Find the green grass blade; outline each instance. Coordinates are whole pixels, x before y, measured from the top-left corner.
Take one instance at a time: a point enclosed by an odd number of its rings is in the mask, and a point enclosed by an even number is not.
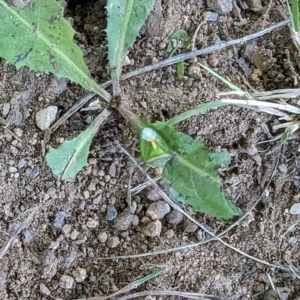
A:
[[[168,120],[167,123],[168,124],[172,126],[173,126],[191,117],[200,113],[204,113],[209,110],[211,109],[215,109],[219,107],[228,105],[219,101],[212,101],[214,102],[209,102],[201,105],[197,107],[182,113]]]
[[[292,0],[292,20],[293,26],[296,32],[299,33],[299,0]]]
[[[176,74],[179,79],[181,79],[183,77],[184,73],[184,63],[182,60],[180,63],[179,61],[176,65]]]
[[[10,6],[4,1],[0,0],[0,17],[1,21],[0,34],[0,56],[4,58],[7,62],[13,64],[18,68],[22,66],[28,66],[32,71],[46,72],[50,72],[54,74],[58,77],[65,77],[79,84],[85,88],[96,93],[108,101],[111,99],[110,94],[94,82],[90,75],[89,71],[83,60],[82,53],[80,49],[73,40],[73,37],[75,32],[67,21],[63,17],[63,8],[54,0],[31,0],[29,4],[24,8],[17,8]]]
[[[236,91],[243,91],[240,88],[224,78],[214,71],[208,67],[199,63],[200,66],[202,67],[214,76],[219,79],[231,89],[231,90]]]
[[[77,299],[78,300],[104,300],[114,298],[120,295],[128,292],[136,288],[140,285],[148,281],[157,276],[163,272],[164,272],[167,270],[167,266],[164,266],[164,267],[148,275],[129,284],[124,287],[116,292],[107,296],[102,296],[85,298]]]
[[[152,279],[153,278],[154,278],[167,270],[167,266],[164,266],[164,267],[158,270],[151,273],[152,274],[147,275],[144,277],[137,280],[133,283],[133,287],[135,288],[144,283]]]
[[[144,23],[154,4],[154,0],[108,0],[107,7],[106,5],[108,16],[107,34],[108,42],[108,55],[109,61],[112,71],[112,76],[113,82],[116,78],[118,80],[121,73],[122,66],[125,58],[138,34],[141,27]]]

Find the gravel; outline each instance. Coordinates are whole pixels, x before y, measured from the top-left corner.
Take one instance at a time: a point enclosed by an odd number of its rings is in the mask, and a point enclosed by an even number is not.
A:
[[[160,221],[159,220],[155,220],[155,221],[149,223],[149,224],[142,228],[142,233],[147,236],[152,238],[155,237],[160,236],[161,231],[162,227],[162,225]]]
[[[118,237],[114,236],[113,237],[109,237],[107,240],[106,245],[110,248],[116,248],[120,243],[120,241]]]
[[[170,211],[170,207],[167,203],[163,201],[158,201],[160,202],[151,203],[146,212],[146,216],[148,216],[153,220],[159,219],[157,220],[159,220],[164,218]]]
[[[83,282],[85,279],[87,274],[86,269],[82,268],[76,268],[72,273],[72,274],[77,282]]]
[[[231,12],[233,8],[232,1],[233,0],[207,0],[207,4],[208,8],[217,13],[222,14],[226,14]]]
[[[172,211],[172,212],[168,214],[166,218],[167,218],[168,223],[172,225],[179,225],[183,220],[183,214],[177,211]]]
[[[128,211],[126,211],[122,213],[115,219],[114,223],[114,227],[118,230],[124,231],[128,229],[132,223],[134,219],[134,215],[133,215]]]
[[[49,128],[56,118],[58,108],[56,107],[58,106],[50,106],[46,108],[37,112],[36,117],[36,123],[39,128],[44,131],[45,130]]]
[[[73,285],[74,281],[74,280],[71,276],[65,275],[63,275],[60,279],[59,283],[60,287],[67,289],[71,289]]]

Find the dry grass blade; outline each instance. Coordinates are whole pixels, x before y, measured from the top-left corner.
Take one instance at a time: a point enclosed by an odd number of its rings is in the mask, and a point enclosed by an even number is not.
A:
[[[223,103],[231,104],[236,105],[242,105],[256,107],[266,107],[275,108],[275,109],[287,111],[294,114],[300,114],[300,109],[294,106],[287,104],[281,104],[272,102],[253,100],[233,99],[221,99],[220,101]]]
[[[269,273],[267,273],[267,276],[269,280],[271,286],[278,299],[281,299],[280,294],[279,294],[277,289],[274,284],[273,280]]]
[[[80,300],[104,300],[112,298],[114,298],[119,295],[129,292],[131,290],[136,288],[142,284],[148,281],[157,276],[163,272],[164,272],[167,270],[167,266],[165,264],[162,268],[156,271],[155,271],[148,275],[134,281],[117,291],[107,296],[101,296],[85,298],[77,299]]]
[[[198,293],[193,293],[176,291],[169,290],[171,291],[165,290],[167,291],[152,291],[140,292],[124,296],[116,299],[117,300],[128,300],[140,297],[153,296],[176,296],[191,299],[199,300],[203,299],[226,300],[230,300],[230,298],[204,294]]]
[[[300,274],[299,276],[300,272],[294,265],[291,264],[289,265],[290,269],[296,277],[296,278],[300,280]]]
[[[285,99],[298,98],[296,97],[300,96],[300,89],[298,88],[296,89],[283,89],[270,91],[260,92],[250,93],[251,97],[257,99],[257,100],[276,99]]]
[[[146,188],[152,184],[149,180],[131,189],[131,193],[133,193],[135,195],[139,193]],[[155,177],[154,176],[153,181],[155,181],[156,182],[161,179],[161,175],[159,175]]]
[[[13,234],[6,244],[4,245],[0,251],[0,260],[2,259],[7,252],[10,246],[15,239],[22,231],[23,230],[29,226],[32,221],[35,214],[38,209],[39,208],[35,208],[31,209],[31,212],[24,221],[23,223],[18,226]]]

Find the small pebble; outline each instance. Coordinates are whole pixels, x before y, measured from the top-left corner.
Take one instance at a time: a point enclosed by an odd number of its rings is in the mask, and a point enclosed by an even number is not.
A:
[[[48,289],[44,283],[41,283],[40,286],[40,292],[45,295],[49,296],[51,293],[49,289]]]
[[[159,220],[155,220],[147,225],[142,229],[142,233],[147,236],[152,238],[155,237],[159,236],[161,232],[162,226],[161,222]]]
[[[124,231],[128,229],[132,223],[134,219],[134,215],[133,215],[128,211],[126,211],[122,213],[115,219],[114,223],[114,227],[118,230]]]
[[[202,75],[201,74],[201,68],[197,63],[193,63],[188,69],[188,75],[193,78],[197,79],[201,79]]]
[[[105,175],[104,177],[104,181],[107,182],[111,181],[110,180],[110,175]]]
[[[76,240],[79,234],[79,232],[75,229],[74,228],[70,234],[71,241],[72,240]]]
[[[7,116],[10,110],[10,103],[4,103],[3,106],[2,112],[4,117]]]
[[[16,168],[12,166],[9,167],[9,172],[12,173],[13,173],[17,172],[17,168]]]
[[[107,221],[111,221],[115,219],[116,218],[118,214],[116,209],[113,205],[109,204],[107,207],[106,214],[106,219]]]
[[[32,242],[33,238],[33,234],[27,229],[26,229],[22,231],[23,238],[23,242],[24,244],[28,244],[28,243]]]
[[[109,248],[116,248],[120,243],[120,241],[118,237],[114,236],[109,238],[108,239],[107,241],[106,244]]]
[[[134,227],[138,225],[139,224],[139,220],[138,216],[134,215],[133,214],[132,226],[134,226]]]
[[[76,259],[77,257],[77,256],[76,252],[72,251],[66,251],[66,253],[64,255],[65,259],[66,258],[65,262],[63,266],[65,269],[69,269],[72,265]]]
[[[295,205],[294,203],[290,209],[290,213],[293,215],[297,215],[300,214],[300,203],[295,203]]]
[[[58,108],[56,107],[58,106],[50,106],[36,113],[36,123],[39,128],[44,131],[45,130],[49,128],[56,118]]]
[[[168,214],[166,218],[167,218],[168,223],[172,225],[176,225],[180,224],[183,220],[183,214],[177,211],[172,211],[172,212]]]
[[[165,236],[169,239],[173,238],[175,233],[174,234],[174,230],[172,229],[168,230],[165,234]]]
[[[278,166],[279,170],[283,173],[286,173],[287,171],[287,166],[285,164],[281,164]]]
[[[65,275],[63,275],[60,279],[59,283],[60,287],[64,288],[65,289],[71,289],[73,285],[74,281],[74,280],[71,276]]]
[[[297,238],[296,237],[292,237],[289,239],[289,243],[294,244],[298,243],[297,242]]]
[[[64,222],[65,218],[67,217],[67,213],[63,211],[60,211],[56,213],[54,221],[53,226],[58,229],[62,229]]]
[[[188,233],[192,233],[196,231],[198,228],[198,226],[190,221],[191,220],[186,220],[186,222],[184,224],[184,232]]]
[[[209,65],[213,68],[216,68],[219,63],[219,59],[215,56],[217,55],[212,54],[208,56],[207,61]]]
[[[72,225],[70,224],[65,224],[62,228],[62,232],[65,236],[69,236],[72,229]]]
[[[221,274],[217,274],[215,277],[215,281],[216,281],[220,280],[221,276]]]
[[[54,254],[52,250],[44,250],[46,251],[42,252],[41,256],[41,260],[42,264],[46,266],[50,264],[53,260],[54,258]]]
[[[29,176],[33,179],[37,177],[38,176],[40,172],[40,168],[38,166],[34,166],[32,170],[31,171]]]
[[[141,223],[145,224],[149,224],[152,220],[148,217],[147,216],[143,216],[140,221],[141,221]]]
[[[58,264],[58,260],[56,259],[54,259],[50,264],[45,267],[43,271],[42,278],[46,278],[50,279],[54,276],[56,275],[57,271]]]
[[[101,243],[105,243],[107,240],[108,236],[106,232],[101,232],[97,235],[99,236],[97,237],[100,242]]]
[[[153,189],[147,193],[147,196],[146,196],[148,200],[153,201],[157,201],[161,199],[161,195],[159,193],[156,189]]]
[[[94,205],[98,205],[100,203],[102,199],[102,195],[101,194],[97,196],[97,197],[93,199],[93,203]]]
[[[16,136],[20,138],[23,134],[23,130],[20,128],[16,128],[12,131],[14,132]]]
[[[164,216],[170,212],[170,207],[167,203],[163,201],[158,201],[160,202],[151,203],[146,212],[146,216],[148,216],[152,219],[154,220],[158,219],[159,220],[164,218]]]
[[[106,174],[105,173],[103,170],[99,170],[98,173],[99,176],[102,177]]]
[[[205,16],[206,16],[207,21],[214,22],[216,22],[218,18],[218,13],[209,11],[206,11],[202,14]]]
[[[18,164],[18,168],[20,169],[24,167],[27,163],[28,162],[24,159],[21,159]]]
[[[76,268],[72,273],[72,274],[77,282],[83,282],[85,279],[87,274],[86,269],[82,268]]]
[[[86,224],[88,228],[96,228],[99,224],[100,223],[92,218],[88,218],[88,219]]]
[[[231,12],[233,8],[232,1],[233,0],[207,0],[207,4],[208,8],[217,13],[222,14],[226,14]]]

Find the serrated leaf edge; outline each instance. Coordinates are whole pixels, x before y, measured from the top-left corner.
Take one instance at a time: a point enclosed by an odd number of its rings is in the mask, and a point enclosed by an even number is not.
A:
[[[36,28],[35,28],[31,25],[24,19],[13,9],[6,3],[2,0],[0,0],[0,5],[1,5],[12,14],[29,29],[34,32],[35,32],[36,36],[41,39],[44,43],[54,51],[58,54],[57,55],[67,62],[75,72],[80,74],[82,78],[83,78],[88,82],[91,87],[91,90],[96,93],[109,103],[111,99],[111,95],[107,92],[100,86],[89,76],[88,76],[70,60],[68,56],[66,56],[63,52],[58,49],[57,48],[55,44],[49,43],[49,42],[41,32]]]

